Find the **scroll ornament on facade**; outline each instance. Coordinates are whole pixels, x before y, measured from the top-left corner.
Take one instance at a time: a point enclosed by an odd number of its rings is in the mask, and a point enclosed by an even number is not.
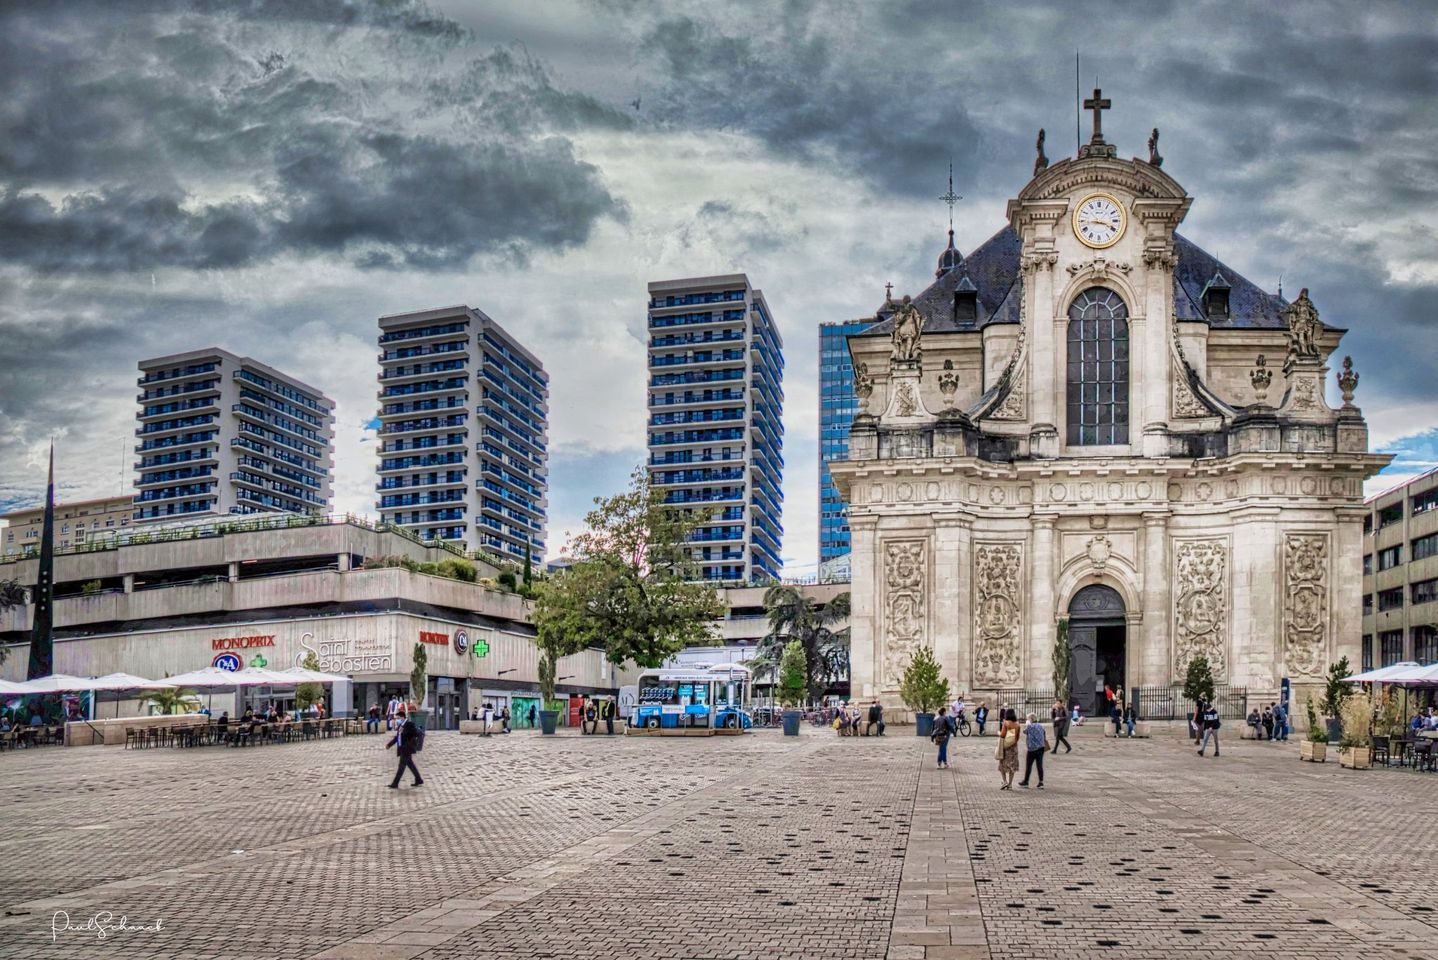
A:
[[[1173,664],[1173,680],[1182,683],[1191,660],[1200,654],[1206,658],[1216,679],[1222,680],[1227,676],[1225,626],[1227,622],[1226,559],[1225,543],[1220,540],[1180,542],[1175,551],[1175,638]]]
[[[1018,686],[1022,668],[1020,626],[1021,596],[1020,572],[1021,560],[1020,547],[1012,544],[979,545],[975,553],[974,570],[975,616],[974,679],[975,685],[991,687]]]
[[[1327,538],[1321,535],[1290,535],[1286,538],[1284,551],[1285,593],[1283,631],[1285,660],[1289,676],[1320,678],[1325,664],[1328,584],[1327,571]]]
[[[886,590],[885,611],[887,628],[885,638],[884,674],[890,684],[897,685],[912,656],[925,642],[925,566],[924,545],[922,541],[890,542],[886,549],[885,580]]]

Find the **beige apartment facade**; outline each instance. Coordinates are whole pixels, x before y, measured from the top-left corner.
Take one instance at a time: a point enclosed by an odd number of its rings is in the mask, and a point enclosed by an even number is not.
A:
[[[134,501],[130,494],[55,504],[55,546],[61,550],[91,542],[105,535],[126,530],[133,521]],[[0,556],[22,555],[28,552],[38,552],[42,533],[44,509],[42,505],[1,515],[6,524],[0,530]]]
[[[1369,513],[1364,519],[1362,594],[1362,628],[1361,659],[1354,664],[1368,670],[1404,661],[1438,663],[1438,471],[1431,471],[1368,500]]]

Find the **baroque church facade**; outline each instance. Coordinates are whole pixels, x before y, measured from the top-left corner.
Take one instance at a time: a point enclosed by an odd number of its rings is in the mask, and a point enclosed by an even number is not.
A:
[[[996,703],[1022,690],[1053,689],[1055,641],[1066,626],[1072,700],[1092,711],[1105,683],[1127,688],[1180,685],[1193,656],[1206,655],[1217,680],[1275,700],[1283,677],[1292,681],[1298,705],[1338,656],[1359,662],[1363,482],[1388,461],[1368,451],[1367,426],[1352,398],[1358,377],[1346,359],[1337,379],[1344,402],[1335,410],[1324,399],[1330,360],[1345,330],[1323,323],[1306,289],[1290,302],[1263,290],[1176,232],[1193,201],[1162,167],[1155,130],[1147,159],[1122,160],[1101,133],[1102,96],[1095,90],[1093,136],[1076,157],[1048,164],[1041,139],[1033,177],[1007,206],[1008,225],[966,257],[955,248],[952,229],[933,284],[913,298],[887,299],[871,328],[848,339],[861,406],[851,428],[848,461],[830,463],[831,473],[848,502],[852,545],[851,690],[900,710],[899,682],[914,651],[929,646],[955,690]]]

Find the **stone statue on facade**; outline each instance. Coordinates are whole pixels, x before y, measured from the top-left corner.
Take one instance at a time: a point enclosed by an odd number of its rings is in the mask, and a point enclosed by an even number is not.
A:
[[[1303,288],[1295,301],[1283,309],[1284,317],[1288,326],[1290,344],[1289,355],[1290,359],[1318,358],[1320,354],[1319,336],[1322,330],[1322,325],[1317,311],[1309,298],[1307,288]]]
[[[1036,157],[1034,167],[1034,176],[1036,176],[1047,168],[1049,164],[1044,148],[1046,136],[1045,130],[1041,128],[1038,134],[1036,145]]]
[[[892,345],[891,360],[895,362],[916,364],[920,362],[922,352],[920,344],[921,328],[921,319],[917,309],[912,303],[910,296],[906,295],[896,307],[893,316],[894,324],[892,336]]]
[[[1158,151],[1159,131],[1156,126],[1152,131],[1151,135],[1148,141],[1149,157],[1148,163],[1157,168],[1161,167],[1164,159]]]
[[[867,363],[861,361],[854,366],[854,393],[859,400],[859,413],[867,413],[869,399],[872,394],[874,385],[873,378],[869,375]]]

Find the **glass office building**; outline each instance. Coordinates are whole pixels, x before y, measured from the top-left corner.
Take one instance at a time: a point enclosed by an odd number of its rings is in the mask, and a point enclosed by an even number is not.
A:
[[[712,510],[712,518],[694,533],[694,554],[707,580],[749,584],[779,577],[782,569],[783,367],[782,341],[762,293],[751,286],[745,274],[650,282],[648,310],[648,467],[652,485],[663,490],[667,502]]]
[[[828,465],[832,460],[847,460],[849,428],[858,410],[858,401],[854,391],[852,363],[847,344],[847,336],[862,332],[873,324],[875,319],[820,323],[819,375],[820,391],[819,561],[821,565],[851,551],[846,504],[829,475]]]

